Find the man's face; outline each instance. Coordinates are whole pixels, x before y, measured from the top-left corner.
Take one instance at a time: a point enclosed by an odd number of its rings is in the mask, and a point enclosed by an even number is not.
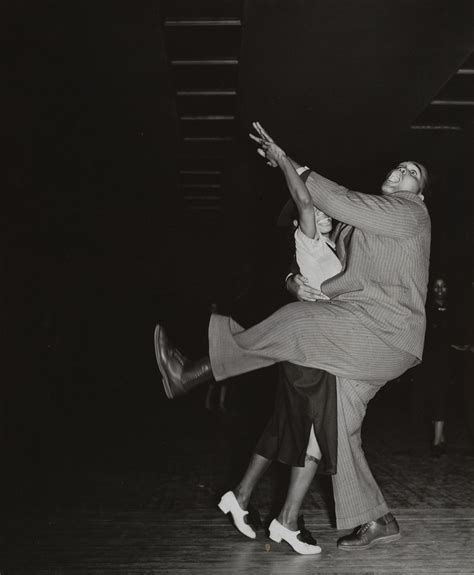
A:
[[[398,167],[390,171],[382,185],[381,189],[383,194],[389,194],[402,191],[418,194],[420,193],[426,181],[427,175],[426,169],[419,163],[411,161],[407,161],[399,164]]]

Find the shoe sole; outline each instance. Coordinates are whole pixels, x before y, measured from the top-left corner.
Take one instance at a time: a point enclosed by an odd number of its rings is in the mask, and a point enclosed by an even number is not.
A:
[[[156,360],[162,377],[163,388],[168,399],[173,399],[173,397],[167,376],[161,359],[159,342],[160,334],[162,329],[160,325],[156,325],[154,333],[154,343]]]
[[[363,546],[352,546],[338,545],[338,549],[346,551],[354,551],[365,550],[370,548],[378,544],[386,544],[397,541],[401,538],[401,532],[396,534],[382,537],[375,539],[368,544]]]
[[[313,547],[316,547],[316,550],[312,551],[309,553],[304,553],[295,549],[295,547],[285,539],[281,538],[282,539],[275,538],[270,535],[269,534],[269,539],[277,543],[280,543],[284,541],[292,551],[293,551],[299,555],[304,556],[311,556],[320,554],[322,552],[322,548],[318,545]]]

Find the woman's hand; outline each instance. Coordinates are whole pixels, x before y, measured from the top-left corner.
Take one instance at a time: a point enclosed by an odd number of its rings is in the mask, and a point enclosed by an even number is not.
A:
[[[285,152],[278,146],[258,122],[253,122],[253,127],[258,134],[258,137],[251,133],[249,133],[250,138],[259,144],[257,151],[261,156],[267,159],[267,164],[273,167],[276,167],[280,161],[284,159],[286,156]]]
[[[265,142],[262,144],[263,154],[258,148],[258,153],[267,159],[268,163],[274,167],[280,163],[286,156],[285,152],[278,146],[274,143],[269,143]]]
[[[455,349],[459,351],[465,351],[470,348],[470,344],[451,344],[451,348]]]
[[[316,301],[320,299],[328,300],[330,298],[319,290],[308,285],[308,280],[300,274],[294,274],[289,276],[286,282],[286,288],[294,297],[300,301]]]
[[[259,122],[253,122],[252,125],[253,127],[259,135],[261,139],[269,143],[275,143],[272,137],[266,131],[261,125]]]

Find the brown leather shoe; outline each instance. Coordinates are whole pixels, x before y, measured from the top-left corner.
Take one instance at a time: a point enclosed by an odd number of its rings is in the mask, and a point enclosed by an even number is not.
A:
[[[162,376],[163,386],[168,399],[172,399],[185,394],[198,385],[213,378],[209,357],[196,361],[191,361],[186,358],[170,343],[166,334],[162,326],[157,325],[154,334],[155,352],[158,365]]]
[[[367,549],[379,543],[389,543],[397,540],[401,537],[399,525],[392,514],[389,513],[377,519],[361,525],[356,528],[353,533],[340,538],[337,543],[338,548],[348,551],[362,550]]]

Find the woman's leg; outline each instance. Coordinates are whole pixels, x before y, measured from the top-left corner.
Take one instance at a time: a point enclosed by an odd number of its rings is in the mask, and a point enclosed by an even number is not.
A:
[[[292,467],[288,491],[286,499],[282,509],[278,517],[278,521],[285,527],[291,531],[298,531],[298,519],[301,506],[313,479],[316,473],[319,461],[312,455],[307,454],[305,460],[305,467]]]
[[[312,425],[309,437],[304,467],[292,467],[288,491],[286,499],[278,518],[279,522],[284,526],[292,531],[298,530],[298,519],[301,506],[317,470],[318,464],[322,456],[321,451],[314,432],[314,426]]]
[[[258,482],[270,465],[272,461],[254,452],[251,459],[248,467],[242,479],[233,491],[236,498],[241,508],[245,510],[247,509],[250,498],[254,489]]]
[[[227,411],[225,403],[226,393],[227,389],[227,385],[225,383],[221,383],[220,385],[219,402],[219,408],[222,412],[226,412]]]
[[[439,419],[433,421],[433,440],[431,446],[431,455],[438,458],[445,453],[446,449],[445,439],[444,432],[444,420]]]
[[[308,456],[313,456],[316,460],[320,461],[322,457],[322,453],[316,437],[314,429],[314,424],[311,428],[310,433],[308,444],[306,452]]]
[[[205,404],[205,409],[209,410],[210,412],[212,409],[212,398],[215,386],[215,382],[209,382],[208,388],[206,393]]]
[[[427,354],[426,361],[427,359],[427,383],[429,386],[429,393],[431,413],[431,419],[433,426],[433,433],[431,447],[431,456],[438,457],[444,453],[445,447],[445,440],[444,431],[447,412],[449,385],[451,380],[449,368],[449,348],[444,345],[440,345]]]
[[[441,421],[435,421],[433,422],[434,428],[434,434],[433,445],[437,445],[441,444],[445,442],[444,431],[444,421],[439,420]]]

